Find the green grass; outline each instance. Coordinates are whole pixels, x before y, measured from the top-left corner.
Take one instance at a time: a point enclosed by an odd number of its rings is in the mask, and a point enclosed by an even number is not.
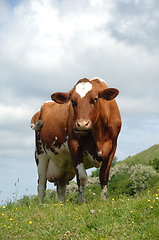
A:
[[[25,196],[16,203],[10,203],[0,207],[0,239],[32,239],[36,240],[43,239],[71,240],[80,239],[114,240],[131,239],[136,239],[153,240],[158,239],[159,233],[159,177],[157,173],[146,182],[146,187],[141,189],[139,191],[132,193],[132,184],[128,171],[122,172],[121,164],[130,164],[128,168],[132,167],[136,164],[140,164],[148,166],[152,164],[154,159],[157,164],[159,159],[159,145],[155,145],[144,151],[117,163],[114,167],[121,170],[115,173],[108,183],[108,190],[109,198],[105,202],[100,199],[101,189],[98,183],[85,189],[85,194],[86,202],[82,204],[77,204],[77,192],[68,194],[65,206],[57,201],[55,195],[55,191],[49,191],[48,189],[45,199],[45,205],[40,205],[38,196]],[[141,168],[135,180],[139,183],[144,176]],[[153,165],[154,169],[158,170],[157,165]],[[99,170],[94,174],[98,174]],[[139,169],[135,167],[136,171]]]
[[[3,207],[0,207],[0,239],[56,239],[60,240],[83,239],[112,239],[138,239],[158,239],[159,233],[159,201],[158,197],[159,193],[159,189],[154,192],[148,191],[137,197],[117,196],[111,197],[105,202],[100,200],[98,189],[94,186],[85,190],[86,202],[80,205],[75,203],[74,198],[77,200],[77,194],[69,194],[65,205],[58,203],[54,197],[50,199],[49,194],[45,197],[45,205],[40,205],[37,196],[30,197],[26,196],[17,204],[13,203]]]
[[[159,159],[159,144],[156,144],[151,147],[133,156],[129,156],[129,157],[122,161],[118,162],[118,164],[129,163],[127,164],[131,163],[136,164],[149,165],[150,160],[153,160],[155,158]]]

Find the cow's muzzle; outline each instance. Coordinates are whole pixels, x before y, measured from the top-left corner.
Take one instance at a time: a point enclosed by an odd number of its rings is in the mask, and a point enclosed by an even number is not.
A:
[[[74,131],[76,135],[85,136],[92,128],[92,122],[89,120],[83,119],[80,119],[76,120],[74,127]]]

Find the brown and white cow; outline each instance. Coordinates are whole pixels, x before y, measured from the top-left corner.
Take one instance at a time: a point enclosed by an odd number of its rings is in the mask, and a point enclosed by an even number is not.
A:
[[[78,81],[76,85],[67,93],[63,93],[59,92],[52,94],[51,99],[52,97],[53,102],[47,102],[43,104],[40,111],[35,114],[31,121],[31,127],[35,130],[36,138],[36,146],[35,157],[38,169],[39,180],[38,181],[38,194],[42,203],[43,201],[45,193],[47,180],[57,185],[57,191],[59,200],[65,203],[66,187],[67,183],[76,175],[79,193],[78,196],[78,202],[84,201],[84,189],[87,179],[86,169],[94,167],[100,167],[100,175],[99,175],[101,187],[101,198],[105,200],[107,196],[107,187],[110,167],[117,147],[117,138],[121,128],[121,119],[118,107],[114,98],[118,95],[119,91],[113,88],[109,88],[104,81],[98,78],[93,78],[89,80],[85,78]]]

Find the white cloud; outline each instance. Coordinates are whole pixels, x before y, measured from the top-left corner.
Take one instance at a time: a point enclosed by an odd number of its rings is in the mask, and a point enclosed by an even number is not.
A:
[[[158,103],[159,102],[150,102],[150,99],[145,99],[144,101],[141,99],[130,98],[128,97],[123,98],[121,97],[118,101],[118,103],[120,107],[120,110],[122,107],[122,111],[124,116],[128,114],[128,115],[132,115],[137,114],[135,115],[142,114],[159,114]]]
[[[9,122],[13,120],[13,123],[17,123],[24,120],[29,117],[31,112],[28,106],[22,105],[24,104],[15,107],[13,106],[7,106],[3,104],[1,104],[0,107],[0,112],[4,114],[1,114],[0,117],[0,124],[6,123],[5,122],[5,121]]]
[[[70,0],[27,0],[17,1],[2,0],[0,4],[0,47],[1,51],[0,58],[0,80],[1,84],[0,95],[0,135],[3,140],[0,145],[0,155],[2,159],[10,159],[14,166],[14,161],[20,161],[23,167],[23,161],[34,161],[34,133],[30,128],[30,120],[33,114],[40,109],[41,104],[50,98],[51,93],[58,91],[69,91],[80,78],[98,76],[105,80],[109,87],[116,87],[121,92],[117,98],[123,121],[123,127],[119,139],[117,157],[120,159],[146,148],[157,142],[157,136],[158,126],[157,119],[159,115],[158,108],[159,103],[158,94],[159,90],[158,45],[159,30],[158,25],[158,1],[152,1],[144,0],[140,1],[82,0],[78,1]]]
[[[159,50],[157,41],[159,34],[159,28],[158,24],[159,16],[159,5],[157,1],[141,0],[143,1],[117,1],[112,13],[116,17],[109,23],[110,31],[111,35],[119,41],[124,42],[127,44],[135,46],[135,45],[142,49],[143,48],[151,52],[154,51]]]

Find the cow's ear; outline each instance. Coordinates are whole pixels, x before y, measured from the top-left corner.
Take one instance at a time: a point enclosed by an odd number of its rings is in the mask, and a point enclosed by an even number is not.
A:
[[[106,89],[99,93],[99,98],[103,98],[107,100],[111,100],[115,98],[119,93],[119,91],[117,89],[113,88],[110,88]]]
[[[68,102],[70,98],[70,94],[68,93],[64,93],[58,92],[51,95],[52,100],[56,102],[56,103],[63,104]]]

